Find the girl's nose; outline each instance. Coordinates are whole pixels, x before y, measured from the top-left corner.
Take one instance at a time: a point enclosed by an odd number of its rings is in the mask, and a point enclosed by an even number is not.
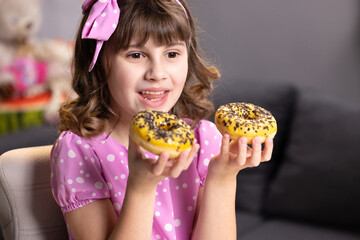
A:
[[[166,70],[164,64],[159,61],[154,61],[150,63],[146,73],[145,76],[146,80],[154,81],[158,81],[165,80],[167,76]]]

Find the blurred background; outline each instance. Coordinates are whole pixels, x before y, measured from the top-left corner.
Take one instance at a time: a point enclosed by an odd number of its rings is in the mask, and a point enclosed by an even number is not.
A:
[[[198,19],[199,24],[205,32],[201,35],[202,45],[209,57],[215,60],[221,70],[223,78],[276,81],[290,81],[305,87],[320,89],[348,98],[360,99],[360,1],[356,0],[265,0],[239,0],[219,1],[213,0],[201,1],[191,0],[193,13]]]
[[[64,38],[68,40],[74,40],[76,36],[76,31],[80,22],[82,14],[81,10],[82,0],[43,0],[42,14],[43,21],[39,31],[39,37],[49,38]]]

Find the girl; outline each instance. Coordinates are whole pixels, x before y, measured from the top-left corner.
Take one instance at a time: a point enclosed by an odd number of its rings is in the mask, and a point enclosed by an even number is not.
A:
[[[219,77],[218,69],[208,66],[200,54],[193,19],[184,0],[86,0],[83,5],[84,15],[76,41],[74,61],[73,87],[78,97],[64,104],[60,110],[60,136],[52,148],[51,159],[53,195],[64,213],[71,239],[169,239],[207,239],[236,239],[235,206],[236,176],[239,170],[253,166],[270,159],[272,151],[272,139],[268,139],[262,152],[259,139],[255,138],[252,149],[248,148],[245,139],[230,143],[228,135],[221,136],[213,123],[205,120],[211,113],[214,107],[207,99],[213,81]],[[197,141],[189,151],[185,151],[176,159],[169,159],[169,154],[165,152],[158,156],[148,153],[129,139],[129,128],[131,119],[137,112],[148,109],[171,112],[181,117],[191,119]]]

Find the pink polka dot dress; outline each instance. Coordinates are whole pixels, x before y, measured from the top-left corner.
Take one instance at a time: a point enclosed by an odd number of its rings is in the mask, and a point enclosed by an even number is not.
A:
[[[53,147],[51,154],[51,181],[54,198],[64,213],[79,208],[99,199],[110,198],[117,215],[120,213],[125,195],[127,180],[129,172],[127,154],[127,148],[105,133],[89,140],[65,130],[59,137]],[[194,131],[197,141],[200,145],[199,151],[188,169],[177,178],[167,178],[160,182],[157,186],[153,220],[152,240],[163,239],[189,240],[195,214],[199,186],[204,186],[210,159],[220,153],[221,135],[214,124],[203,119]],[[157,157],[148,152],[148,157]],[[69,230],[69,239],[73,239]]]

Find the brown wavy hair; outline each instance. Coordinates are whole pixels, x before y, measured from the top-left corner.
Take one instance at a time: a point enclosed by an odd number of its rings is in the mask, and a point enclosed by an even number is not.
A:
[[[99,135],[105,131],[105,120],[118,115],[110,106],[110,93],[107,83],[106,63],[109,55],[128,48],[132,40],[136,39],[139,46],[143,46],[151,36],[158,45],[169,44],[180,41],[185,41],[188,51],[188,73],[183,91],[178,101],[170,111],[176,115],[192,119],[195,123],[210,116],[214,110],[214,105],[207,99],[212,89],[212,82],[220,77],[219,73],[216,67],[208,65],[198,44],[194,20],[185,1],[180,0],[186,11],[186,15],[183,8],[175,0],[119,0],[118,2],[121,12],[118,26],[108,41],[104,43],[96,64],[91,72],[88,71],[95,50],[96,40],[90,39],[81,39],[81,33],[92,6],[85,12],[76,38],[73,63],[73,76],[72,85],[77,97],[62,104],[59,111],[60,117],[59,131],[69,130],[79,135],[89,138]]]

